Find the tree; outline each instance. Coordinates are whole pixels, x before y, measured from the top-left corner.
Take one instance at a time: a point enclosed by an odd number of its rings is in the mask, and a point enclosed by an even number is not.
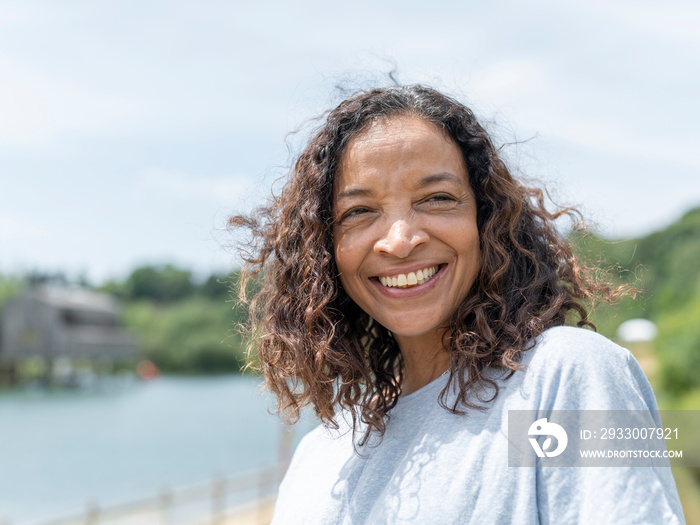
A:
[[[150,266],[139,268],[133,271],[124,285],[124,294],[126,299],[130,300],[147,298],[160,302],[170,302],[186,298],[192,295],[194,291],[190,271],[179,269],[171,265],[154,267]]]

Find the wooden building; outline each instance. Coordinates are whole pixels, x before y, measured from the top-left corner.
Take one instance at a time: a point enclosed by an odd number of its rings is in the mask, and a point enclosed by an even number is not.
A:
[[[83,358],[111,360],[135,356],[137,350],[136,339],[118,324],[118,302],[111,296],[84,289],[36,286],[5,304],[0,327],[0,360],[6,363],[12,363],[28,357],[41,357],[51,362],[58,358],[76,359]]]

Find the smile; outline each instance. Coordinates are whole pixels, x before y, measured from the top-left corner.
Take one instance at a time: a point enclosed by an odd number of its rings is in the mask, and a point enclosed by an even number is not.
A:
[[[405,274],[398,274],[390,276],[382,276],[376,277],[383,286],[393,288],[407,288],[423,284],[431,279],[435,275],[438,270],[439,266],[436,265]]]

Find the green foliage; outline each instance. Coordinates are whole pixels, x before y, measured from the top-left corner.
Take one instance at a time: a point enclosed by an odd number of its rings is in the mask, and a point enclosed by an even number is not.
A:
[[[163,302],[170,302],[183,299],[192,295],[195,289],[189,271],[179,269],[169,265],[155,267],[142,267],[133,271],[123,286],[123,297],[128,300],[147,299]]]
[[[591,268],[596,269],[598,277],[607,282],[613,287],[624,285],[639,286],[641,270],[634,258],[637,240],[625,240],[609,241],[591,232],[572,234],[569,239],[577,256]],[[641,296],[634,298],[630,295],[626,295],[618,302],[612,305],[605,303],[594,305],[591,314],[591,320],[596,326],[598,331],[609,338],[614,338],[617,329],[622,322],[637,317],[648,317],[647,307],[645,298]]]
[[[194,282],[190,271],[177,268],[171,265],[164,265],[160,266],[148,266],[136,268],[124,282],[109,280],[99,287],[100,291],[107,293],[128,301],[148,299],[158,302],[170,302],[182,300],[196,295],[200,295],[210,299],[227,300],[234,295],[232,287],[238,278],[238,272],[234,272],[228,275],[216,274],[209,276],[201,285]]]
[[[124,283],[109,281],[100,290],[122,298],[124,324],[138,335],[143,355],[155,363],[162,371],[172,373],[227,373],[239,371],[244,364],[244,349],[239,336],[235,331],[235,326],[246,314],[246,309],[234,299],[233,287],[239,276],[237,272],[227,275],[212,275],[200,285],[193,283],[190,272],[169,266],[137,268]]]
[[[684,393],[681,397],[676,397],[675,402],[672,406],[667,407],[663,407],[664,409],[675,410],[697,410],[700,405],[700,388],[695,388]]]
[[[591,233],[577,234],[571,238],[576,253],[592,266],[608,268],[610,280],[615,284],[630,284],[641,289],[641,293],[635,301],[628,300],[616,308],[618,322],[610,323],[618,326],[625,320],[640,316],[658,322],[661,317],[693,300],[697,295],[700,275],[700,208],[691,211],[665,229],[637,239],[609,241]],[[601,313],[613,312],[603,307]]]
[[[571,236],[576,253],[593,266],[610,268],[609,277],[614,284],[631,284],[643,290],[636,299],[626,298],[616,306],[600,305],[596,309],[593,317],[601,332],[612,338],[622,321],[638,317],[650,319],[657,324],[659,332],[654,344],[654,351],[659,362],[656,378],[662,390],[676,399],[685,399],[689,392],[700,392],[700,207],[687,213],[678,221],[664,229],[641,238],[621,241],[607,241],[592,234]]]
[[[651,298],[655,314],[678,308],[692,300],[697,293],[697,284],[700,280],[700,207],[689,212],[678,221],[662,231],[656,232],[640,240],[637,252],[638,261],[650,271],[644,280]]]
[[[591,320],[595,325],[598,332],[611,339],[615,339],[617,330],[622,323],[628,320],[636,318],[648,318],[648,313],[645,308],[645,304],[642,299],[626,296],[612,305],[605,303],[598,304],[592,312]]]
[[[681,219],[664,230],[652,234],[640,240],[638,252],[639,261],[648,269],[645,279],[652,319],[657,322],[660,331],[654,345],[660,364],[658,379],[663,389],[676,396],[680,396],[689,390],[700,386],[700,300],[700,207],[687,213]]]
[[[139,335],[144,356],[153,361],[162,371],[176,373],[221,373],[238,371],[242,365],[243,355],[240,339],[233,331],[235,316],[230,303],[195,297],[169,305],[159,305],[152,301],[142,300],[124,304],[123,322]]]
[[[218,275],[211,275],[200,288],[200,293],[205,297],[212,299],[226,300],[230,298],[233,293],[231,288],[232,282],[230,277]]]
[[[114,280],[109,280],[97,288],[97,291],[111,295],[121,299],[125,297],[124,283],[121,283]]]
[[[659,332],[655,342],[655,346],[660,363],[659,376],[660,385],[663,389],[676,396],[680,396],[690,390],[700,388],[700,312],[700,286],[696,286],[694,291],[695,295],[692,300],[684,304],[682,308],[673,309],[661,316],[658,324]]]

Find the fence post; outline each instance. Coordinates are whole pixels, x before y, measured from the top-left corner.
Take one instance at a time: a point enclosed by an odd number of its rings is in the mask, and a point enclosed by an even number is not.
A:
[[[86,515],[86,519],[85,521],[86,525],[97,525],[99,522],[99,507],[96,502],[90,501],[87,505]]]
[[[212,483],[212,525],[219,525],[223,523],[225,518],[226,504],[226,477],[215,476]]]
[[[172,509],[173,499],[173,492],[166,484],[161,490],[159,497],[159,509],[160,519],[161,525],[169,525],[170,521],[170,517]]]
[[[259,469],[258,484],[258,493],[256,524],[264,524],[266,519],[266,503],[265,499],[267,486],[270,482],[269,475],[267,469],[263,468]]]

